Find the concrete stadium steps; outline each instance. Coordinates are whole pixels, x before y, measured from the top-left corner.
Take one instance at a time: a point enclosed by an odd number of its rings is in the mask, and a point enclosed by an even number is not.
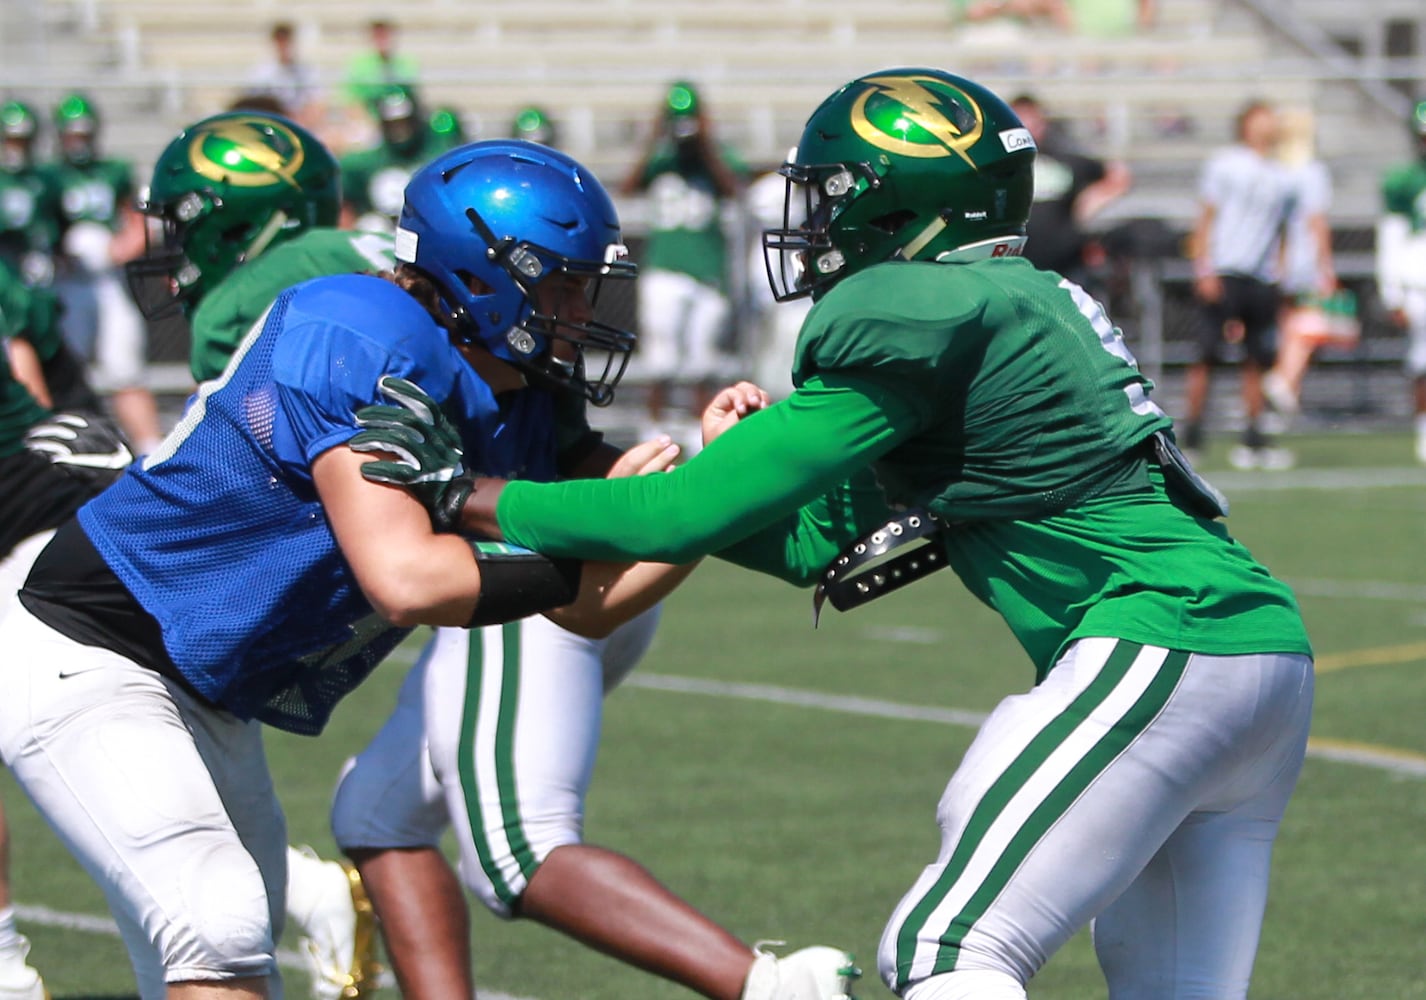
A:
[[[439,0],[396,6],[385,0],[234,0],[222,4],[174,0],[38,0],[25,27],[44,36],[41,57],[31,60],[7,43],[0,87],[47,103],[77,83],[93,91],[111,124],[105,139],[111,151],[146,162],[183,123],[225,106],[242,88],[252,66],[268,55],[267,28],[280,17],[299,26],[299,48],[335,90],[348,57],[366,45],[365,24],[372,16],[392,16],[400,26],[399,47],[419,59],[427,99],[465,111],[477,135],[502,135],[515,109],[530,102],[546,105],[565,127],[566,146],[605,178],[618,178],[632,163],[665,82],[683,75],[701,83],[722,137],[754,163],[776,163],[795,138],[808,112],[833,86],[876,66],[932,64],[975,75],[1004,92],[1035,91],[1098,153],[1128,159],[1142,180],[1135,200],[1158,198],[1176,213],[1207,150],[1229,139],[1232,117],[1249,95],[1319,109],[1323,153],[1351,168],[1338,172],[1348,212],[1371,211],[1377,163],[1394,159],[1405,147],[1350,86],[1322,80],[1304,55],[1272,37],[1253,13],[1224,0],[1160,0],[1157,30],[1144,36],[1109,41],[1033,33],[1014,37],[978,26],[953,26],[945,0],[900,0],[892,5],[853,0],[727,0],[606,0],[600,3]],[[1161,127],[1175,115],[1189,125],[1187,133]]]

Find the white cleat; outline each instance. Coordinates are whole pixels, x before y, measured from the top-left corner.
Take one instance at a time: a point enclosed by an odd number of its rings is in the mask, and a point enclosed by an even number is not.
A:
[[[306,913],[289,912],[301,933],[298,948],[308,970],[313,1000],[356,1000],[370,995],[376,986],[381,969],[375,960],[376,932],[375,914],[356,870],[348,863],[321,859],[308,847],[296,849],[305,858],[300,863],[309,869],[307,878],[321,881],[322,892]]]
[[[855,1000],[851,992],[854,983],[862,974],[850,953],[827,946],[806,947],[780,958],[765,950],[762,945],[775,942],[760,942],[755,948],[757,958],[745,984],[742,1000]]]
[[[27,964],[26,958],[30,948],[29,941],[21,936],[19,951],[0,957],[0,1000],[49,1000],[49,994],[37,970]]]

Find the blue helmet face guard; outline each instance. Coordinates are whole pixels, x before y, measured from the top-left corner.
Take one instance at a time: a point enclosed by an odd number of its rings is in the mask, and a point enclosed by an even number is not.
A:
[[[613,203],[600,184],[569,156],[537,144],[516,139],[472,143],[448,152],[418,171],[409,182],[396,240],[396,258],[426,274],[437,286],[446,318],[457,336],[536,376],[540,381],[581,391],[595,406],[610,403],[636,340],[631,332],[585,317],[563,316],[537,311],[537,287],[558,275],[586,281],[592,316],[605,280],[633,280],[638,270],[625,256]]]

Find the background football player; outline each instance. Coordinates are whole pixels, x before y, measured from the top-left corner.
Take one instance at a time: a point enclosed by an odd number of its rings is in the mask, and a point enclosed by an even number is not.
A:
[[[1388,309],[1393,322],[1406,330],[1408,339],[1406,362],[1407,373],[1412,378],[1416,436],[1415,453],[1418,461],[1426,465],[1426,100],[1414,106],[1409,125],[1417,144],[1417,157],[1390,170],[1382,181],[1382,214],[1377,227],[1377,281],[1383,305]]]
[[[40,121],[33,107],[20,100],[9,100],[0,105],[0,259],[18,271],[27,284],[49,285],[53,277],[53,254],[56,242],[54,192],[50,177],[37,162],[36,149],[39,136]]]
[[[626,855],[584,842],[582,817],[600,732],[603,696],[633,668],[651,639],[658,614],[653,611],[601,639],[584,638],[540,616],[484,630],[440,629],[404,684],[395,713],[343,775],[333,806],[333,833],[354,860],[374,900],[402,994],[409,998],[468,996],[472,989],[466,907],[439,846],[444,831],[453,824],[460,853],[460,878],[495,915],[536,920],[612,956],[673,980],[716,1000],[829,999],[844,993],[851,959],[832,947],[803,949],[780,959],[748,946],[687,904]],[[469,334],[496,356],[508,358],[535,387],[567,382],[555,399],[555,463],[547,471],[521,470],[523,476],[605,477],[621,458],[587,423],[585,402],[609,403],[613,386],[593,347],[620,334],[591,320],[580,336],[584,357],[566,357],[553,373],[522,339],[519,303],[541,266],[534,256],[568,241],[567,220],[588,218],[583,196],[572,197],[570,158],[528,141],[482,144],[491,151],[458,172],[442,173],[447,157],[416,173],[409,185],[397,239],[411,267],[434,282],[442,299],[477,320]],[[740,405],[744,388],[717,395],[709,419]],[[495,241],[497,219],[519,235],[513,248]],[[439,256],[458,252],[464,270],[453,274]],[[501,156],[541,165],[513,171]],[[482,445],[483,463],[499,462],[490,444]],[[467,231],[458,244],[447,234]]]
[[[1170,423],[1103,309],[1076,285],[1019,257],[1031,202],[1035,143],[1006,103],[983,86],[936,69],[892,69],[851,81],[814,111],[784,172],[802,224],[765,233],[779,296],[817,299],[801,332],[792,396],[739,422],[669,475],[611,482],[457,484],[463,527],[561,557],[689,559],[716,552],[795,582],[836,584],[862,559],[845,544],[886,516],[882,498],[910,512],[864,542],[877,548],[914,525],[975,595],[999,612],[1034,664],[1036,686],[1001,703],[982,726],[940,800],[941,848],[894,911],[880,944],[879,969],[890,989],[912,1000],[1024,1000],[1026,983],[1059,947],[1089,921],[1111,996],[1135,1000],[1192,995],[1245,997],[1266,899],[1272,843],[1304,757],[1314,684],[1311,651],[1295,599],[1217,521],[1227,506],[1173,446]],[[852,575],[871,594],[887,574]]]
[[[131,166],[127,161],[100,155],[100,117],[94,104],[85,94],[69,93],[56,104],[53,117],[58,149],[56,158],[46,166],[54,189],[58,251],[55,257],[55,287],[64,306],[62,324],[66,340],[79,356],[90,362],[95,387],[108,398],[119,423],[141,454],[151,451],[158,443],[160,428],[157,403],[146,383],[147,329],[124,284],[120,267],[144,250],[143,220],[132,205],[135,192]]]

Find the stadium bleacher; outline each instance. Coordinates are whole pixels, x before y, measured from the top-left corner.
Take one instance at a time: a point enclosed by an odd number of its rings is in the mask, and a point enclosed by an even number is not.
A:
[[[105,144],[112,153],[147,163],[182,124],[227,105],[269,50],[267,30],[279,18],[296,25],[301,56],[316,65],[336,97],[346,60],[366,44],[366,24],[373,17],[391,17],[399,26],[399,48],[419,60],[427,100],[461,109],[475,137],[501,135],[516,108],[540,103],[562,120],[566,147],[608,181],[618,179],[633,161],[664,84],[680,76],[700,82],[721,136],[755,166],[778,163],[813,105],[843,80],[883,65],[937,65],[977,77],[1005,93],[1036,92],[1095,155],[1125,159],[1135,173],[1136,187],[1101,220],[1155,219],[1181,232],[1193,217],[1195,176],[1209,149],[1229,140],[1233,116],[1249,97],[1314,109],[1321,153],[1336,178],[1333,218],[1344,276],[1366,283],[1371,269],[1371,230],[1381,169],[1408,154],[1402,80],[1426,80],[1426,19],[1417,0],[1380,0],[1350,8],[1334,0],[1159,0],[1156,27],[1142,35],[1114,40],[953,24],[948,0],[722,0],[610,0],[595,4],[561,0],[433,0],[395,5],[383,0],[235,0],[219,4],[179,0],[37,0],[0,6],[0,91],[47,105],[75,85],[92,91],[106,115]],[[1155,266],[1160,349],[1148,353],[1171,365],[1182,316],[1173,285],[1185,276],[1172,258]],[[1391,345],[1367,346],[1357,364],[1395,364]],[[625,218],[638,231],[637,205]]]
[[[335,87],[347,58],[365,44],[365,24],[373,16],[392,16],[400,26],[400,48],[419,59],[429,100],[463,109],[480,134],[499,134],[516,107],[540,102],[570,124],[570,150],[604,176],[616,176],[633,160],[640,131],[663,82],[682,75],[702,82],[723,135],[753,163],[777,162],[815,101],[844,79],[882,65],[939,65],[988,80],[1004,90],[1040,90],[1059,114],[1092,135],[1104,155],[1126,158],[1150,183],[1127,208],[1137,212],[1146,198],[1168,217],[1184,216],[1183,182],[1210,146],[1226,140],[1231,116],[1248,95],[1319,109],[1325,158],[1353,156],[1357,175],[1363,148],[1385,163],[1406,149],[1389,114],[1262,20],[1253,5],[1219,0],[1161,0],[1156,29],[1140,37],[1112,39],[988,31],[953,23],[946,0],[910,0],[873,4],[851,0],[736,0],[714,4],[692,0],[616,0],[600,4],[431,1],[426,3],[242,0],[217,5],[178,0],[44,0],[32,6],[6,5],[3,89],[45,99],[79,83],[98,89],[115,125],[108,140],[114,152],[145,161],[180,124],[227,104],[267,51],[266,28],[278,17],[297,25],[300,51]],[[1315,17],[1341,31],[1342,5],[1320,0],[1276,0],[1283,14]],[[1355,218],[1370,212],[1372,192],[1345,177],[1338,210]],[[1353,17],[1359,37],[1377,37],[1404,14],[1386,0],[1375,35]],[[1164,135],[1155,124],[1169,114],[1189,126]]]

